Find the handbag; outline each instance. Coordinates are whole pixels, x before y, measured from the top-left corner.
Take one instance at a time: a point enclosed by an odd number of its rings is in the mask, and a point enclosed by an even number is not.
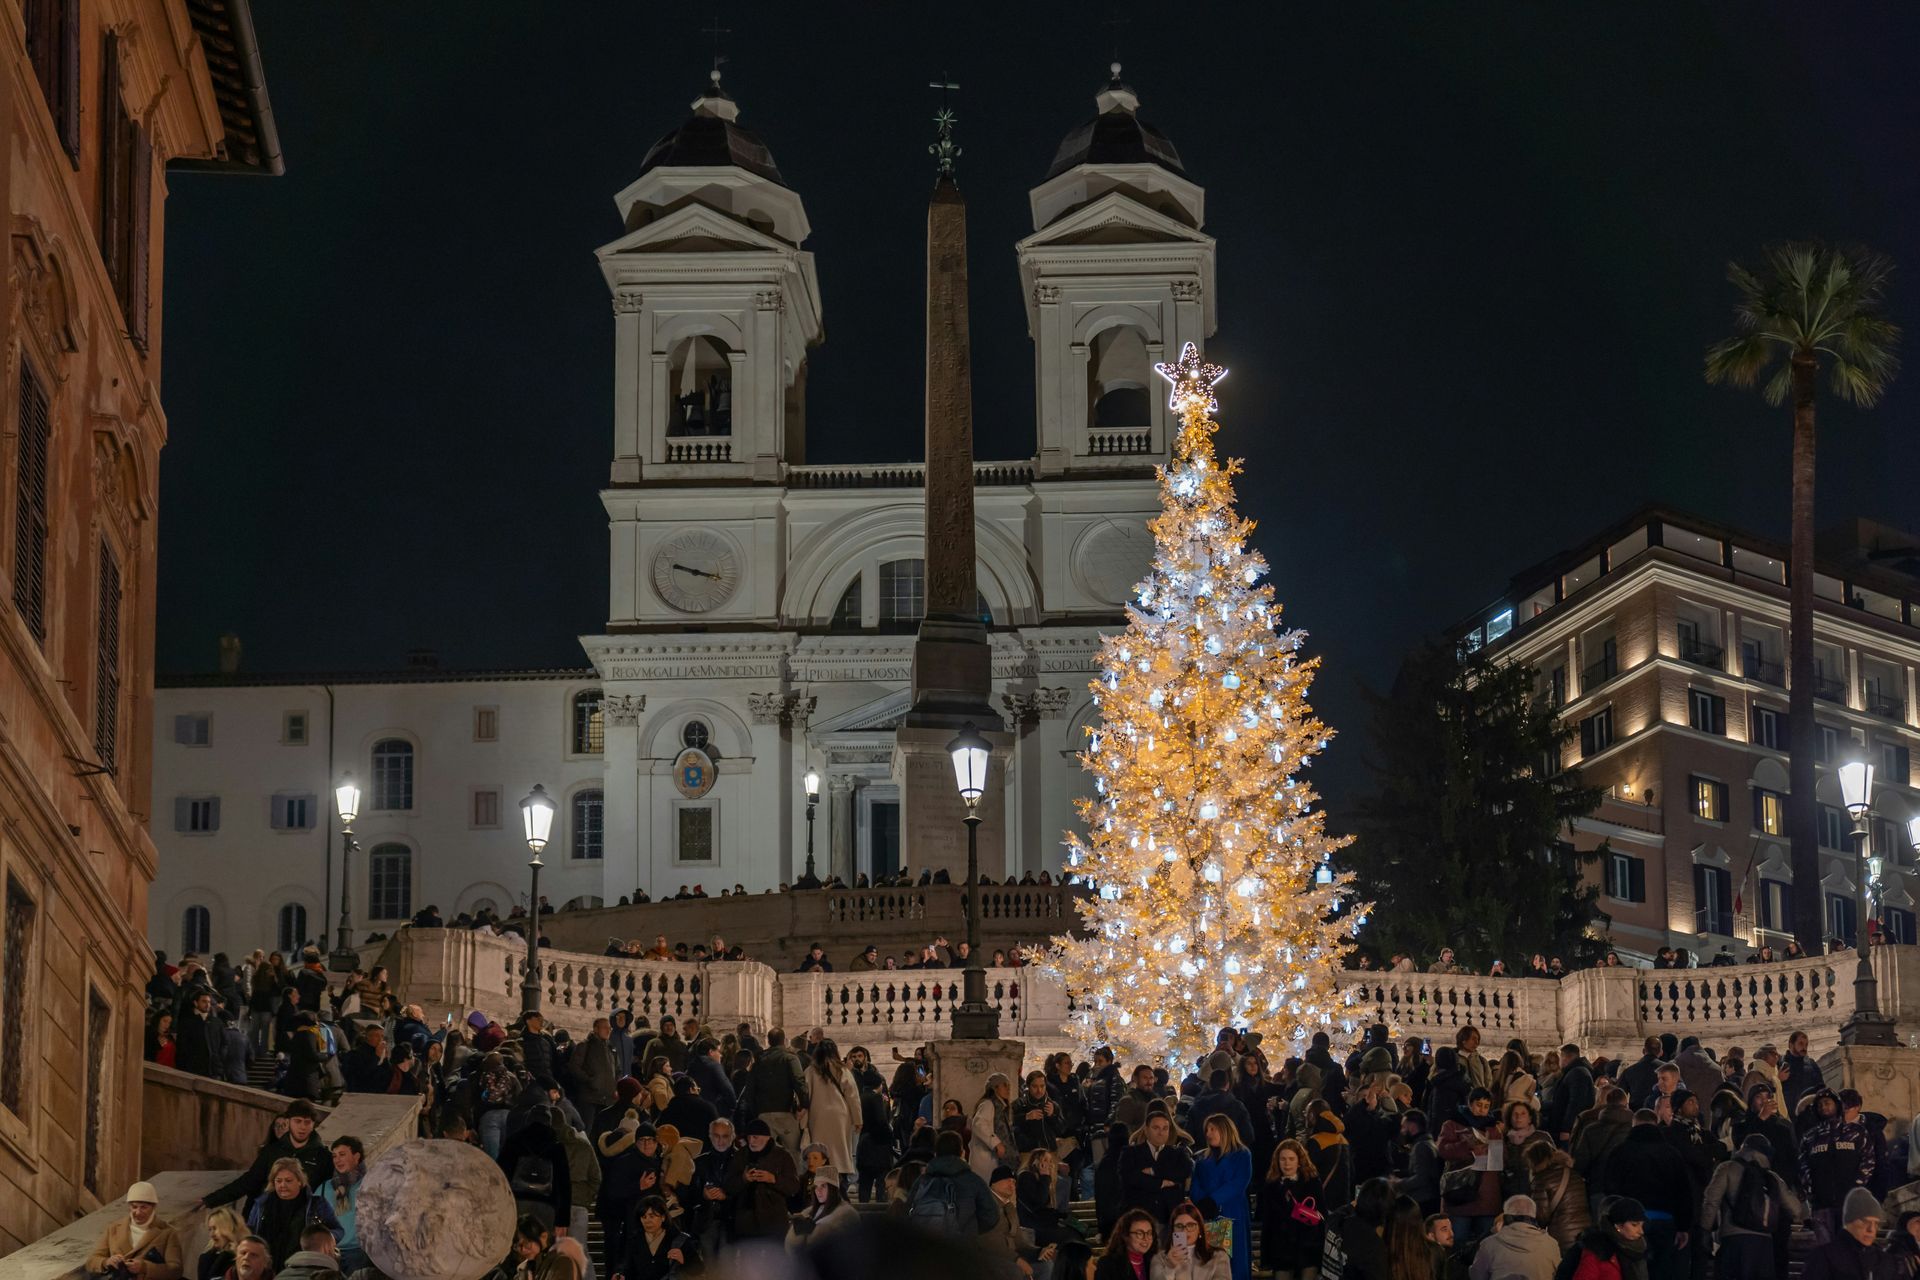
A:
[[[1448,1205],[1466,1204],[1474,1200],[1479,1194],[1481,1174],[1486,1171],[1468,1166],[1443,1173],[1440,1182],[1441,1200]]]
[[[1234,1219],[1222,1217],[1209,1220],[1205,1223],[1205,1235],[1210,1247],[1232,1254]]]
[[[1317,1226],[1321,1224],[1323,1216],[1317,1207],[1315,1198],[1310,1196],[1303,1199],[1291,1199],[1290,1215],[1293,1220],[1308,1226]]]

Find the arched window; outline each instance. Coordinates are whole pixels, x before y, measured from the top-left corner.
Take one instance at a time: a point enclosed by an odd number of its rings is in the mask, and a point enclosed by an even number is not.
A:
[[[1149,389],[1152,384],[1151,368],[1144,337],[1139,330],[1124,326],[1116,326],[1101,331],[1092,341],[1088,366],[1089,382],[1090,425],[1096,428],[1145,428],[1152,422]]]
[[[210,911],[205,905],[189,905],[183,912],[182,925],[182,953],[206,954],[211,950],[210,933]]]
[[[286,903],[279,909],[277,920],[277,948],[283,952],[290,955],[298,952],[305,944],[307,937],[307,914],[304,906],[297,903]]]
[[[699,335],[685,340],[676,346],[669,359],[671,403],[669,407],[668,436],[730,435],[732,423],[731,364],[727,349],[711,335]]]
[[[383,844],[374,847],[370,854],[368,875],[369,917],[374,920],[404,920],[412,917],[411,896],[411,851],[407,846],[398,844]]]
[[[683,747],[709,751],[710,730],[706,722],[698,719],[691,719],[684,725],[682,732]]]
[[[879,572],[879,620],[883,625],[919,621],[925,613],[925,583],[924,560],[917,558],[892,561],[881,565]]]
[[[598,788],[575,792],[572,802],[571,854],[574,859],[599,860],[603,858],[603,791]]]
[[[830,625],[834,630],[857,629],[862,625],[862,592],[865,574],[856,574],[845,590],[832,616]]]
[[[372,771],[373,783],[372,810],[411,810],[413,806],[414,752],[412,744],[404,739],[391,738],[377,741],[372,750]]]
[[[572,700],[572,750],[574,754],[602,754],[604,747],[604,719],[602,690],[592,689],[576,693]]]

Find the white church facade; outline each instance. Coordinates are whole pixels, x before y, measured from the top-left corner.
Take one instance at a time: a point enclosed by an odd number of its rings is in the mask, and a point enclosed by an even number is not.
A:
[[[603,502],[610,532],[607,624],[577,670],[282,677],[236,673],[162,680],[156,693],[153,834],[161,856],[149,932],[156,947],[235,950],[331,935],[339,896],[339,835],[328,797],[348,769],[365,788],[350,889],[356,935],[390,928],[431,902],[445,914],[526,901],[527,869],[516,804],[539,781],[561,804],[541,886],[550,902],[610,903],[641,888],[657,899],[692,885],[760,891],[800,877],[809,844],[803,776],[822,777],[814,834],[817,873],[885,875],[903,860],[893,733],[906,711],[914,633],[924,602],[923,467],[912,463],[825,466],[806,463],[806,381],[824,319],[804,207],[715,78],[684,123],[657,142],[616,202],[625,232],[597,253],[613,301],[615,445]],[[976,462],[977,583],[993,649],[994,702],[1014,739],[1006,779],[1003,875],[1058,868],[1084,778],[1075,759],[1092,709],[1088,687],[1100,636],[1121,623],[1124,600],[1145,572],[1171,422],[1151,366],[1213,333],[1214,241],[1202,231],[1203,198],[1168,141],[1143,120],[1116,67],[1093,118],[1065,138],[1047,179],[1030,193],[1035,231],[1015,246],[1036,362],[1035,451],[1027,459]]]

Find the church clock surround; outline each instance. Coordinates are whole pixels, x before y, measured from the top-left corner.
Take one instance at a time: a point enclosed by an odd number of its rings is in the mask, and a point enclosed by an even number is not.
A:
[[[652,576],[655,589],[662,600],[675,609],[689,613],[706,612],[723,605],[732,595],[739,582],[739,560],[732,543],[711,531],[695,530],[674,535],[658,547],[652,562]]]

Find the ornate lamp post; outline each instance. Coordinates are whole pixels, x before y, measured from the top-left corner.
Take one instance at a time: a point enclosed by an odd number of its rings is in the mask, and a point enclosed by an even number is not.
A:
[[[529,863],[532,872],[527,937],[527,956],[522,995],[523,1016],[540,1012],[541,1003],[539,969],[540,898],[538,892],[539,873],[543,865],[540,854],[549,841],[556,806],[540,784],[536,784],[521,804],[525,840],[533,855]]]
[[[809,769],[802,780],[806,802],[807,854],[804,873],[795,883],[796,889],[811,890],[822,888],[822,883],[815,872],[814,846],[815,813],[819,797],[820,777],[816,770]]]
[[[362,793],[349,772],[344,774],[334,793],[342,829],[343,855],[342,859],[340,913],[335,947],[329,957],[329,966],[334,972],[350,973],[358,966],[359,955],[352,947],[350,908],[350,870],[351,854],[357,846],[352,831],[353,824],[357,817]]]
[[[951,1016],[953,1039],[997,1039],[999,1031],[998,1012],[986,1002],[986,973],[981,961],[977,836],[981,819],[977,807],[984,790],[992,746],[970,721],[948,745],[959,793],[966,806],[965,821],[968,833],[968,867],[966,880],[968,961],[963,974],[963,1001]]]
[[[1855,1012],[1841,1028],[1842,1044],[1891,1046],[1899,1043],[1893,1018],[1880,1012],[1877,1000],[1877,984],[1871,964],[1871,948],[1873,893],[1880,880],[1882,859],[1872,851],[1869,820],[1872,809],[1873,765],[1863,759],[1853,759],[1841,765],[1837,771],[1844,803],[1853,820],[1853,833],[1859,841],[1860,865],[1857,878]]]

